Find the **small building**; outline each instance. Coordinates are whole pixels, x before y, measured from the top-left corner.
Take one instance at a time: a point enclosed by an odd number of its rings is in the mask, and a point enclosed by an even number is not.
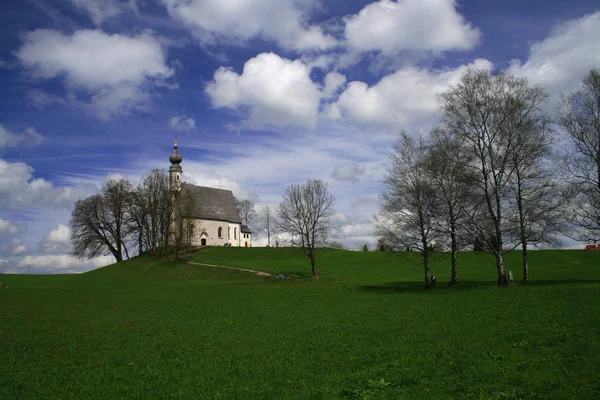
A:
[[[190,207],[181,209],[183,215],[174,217],[175,222],[181,217],[185,222],[185,228],[186,242],[193,246],[218,246],[251,247],[252,243],[251,238],[252,230],[247,226],[242,224],[236,205],[235,199],[231,190],[220,189],[193,185],[181,182],[182,166],[181,168],[182,157],[178,150],[178,145],[175,141],[174,149],[169,158],[171,165],[169,169],[170,181],[170,189],[174,197],[177,192],[183,192],[190,197]],[[175,240],[174,237],[170,240],[172,244]]]

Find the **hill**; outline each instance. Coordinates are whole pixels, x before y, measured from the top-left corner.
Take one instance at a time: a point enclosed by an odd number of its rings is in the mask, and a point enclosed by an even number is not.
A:
[[[597,398],[600,394],[599,378],[600,334],[597,312],[600,307],[600,253],[573,251],[543,251],[531,253],[531,283],[510,289],[496,289],[493,260],[484,254],[461,254],[458,287],[448,287],[449,265],[446,255],[437,255],[432,268],[438,277],[438,289],[422,290],[422,273],[415,253],[365,253],[326,249],[317,254],[317,264],[323,273],[320,281],[311,280],[309,260],[294,248],[215,248],[191,256],[197,262],[296,275],[288,282],[231,270],[163,262],[141,257],[76,276],[2,276],[11,289],[0,292],[0,398],[324,398],[512,398],[516,399],[559,398]],[[507,267],[520,277],[518,252],[507,256]]]

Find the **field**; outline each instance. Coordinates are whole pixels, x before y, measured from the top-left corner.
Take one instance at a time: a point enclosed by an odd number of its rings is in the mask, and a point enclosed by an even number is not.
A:
[[[438,288],[425,291],[416,254],[321,250],[316,258],[323,279],[311,280],[309,260],[294,248],[215,248],[190,256],[198,262],[293,274],[292,281],[275,280],[233,270],[164,262],[142,257],[79,275],[32,276],[14,275],[0,276],[11,288],[0,292],[0,399],[208,398],[241,399],[600,399],[600,252],[566,251],[530,252],[530,284],[496,289],[494,263],[490,256],[474,253],[459,256],[459,286],[448,286],[449,266],[447,255],[436,255],[432,269],[438,277]],[[505,264],[520,278],[518,253],[510,253]]]

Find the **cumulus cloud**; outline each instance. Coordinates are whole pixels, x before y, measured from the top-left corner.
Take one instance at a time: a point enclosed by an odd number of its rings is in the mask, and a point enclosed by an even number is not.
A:
[[[448,70],[431,70],[414,67],[406,67],[384,77],[374,85],[370,87],[366,83],[359,81],[350,82],[337,101],[329,106],[325,113],[331,118],[336,119],[342,118],[359,125],[384,125],[399,129],[413,129],[422,125],[429,125],[434,122],[438,107],[436,96],[446,90],[449,86],[457,83],[461,75],[468,68],[483,68],[491,70],[493,66],[489,61],[482,59],[477,59],[473,63]]]
[[[70,0],[74,6],[87,12],[92,20],[97,26],[101,25],[104,20],[116,16],[129,9],[137,12],[136,0],[123,1],[121,0]]]
[[[81,260],[69,255],[63,254],[59,254],[55,255],[28,255],[22,258],[16,265],[20,268],[32,268],[40,272],[65,272],[84,271],[108,265],[109,264],[114,263],[114,257],[110,256],[102,256],[87,260],[88,259]]]
[[[325,76],[324,83],[325,84],[323,89],[322,94],[324,98],[329,98],[335,96],[340,89],[341,89],[343,85],[346,81],[346,77],[338,72],[330,72]]]
[[[33,178],[34,169],[26,163],[20,162],[13,163],[0,159],[0,203],[3,207],[17,209],[21,209],[33,207],[71,207],[76,200],[83,198],[87,196],[96,190],[95,186],[91,185],[83,185],[71,187],[56,187],[50,182],[40,178]]]
[[[0,149],[5,148],[12,148],[24,145],[25,146],[32,146],[39,145],[43,140],[43,136],[38,133],[35,128],[31,127],[27,127],[22,133],[12,133],[0,125]]]
[[[54,30],[41,29],[26,33],[24,37],[24,45],[15,53],[23,67],[27,68],[33,77],[45,79],[63,78],[67,89],[71,94],[85,94],[90,97],[84,101],[103,119],[116,115],[147,108],[150,101],[150,91],[154,86],[165,86],[165,80],[171,77],[174,72],[166,63],[166,51],[160,40],[149,33],[142,33],[135,36],[116,34],[108,34],[100,30],[79,30],[68,36]]]
[[[19,231],[16,225],[14,225],[11,221],[6,219],[0,218],[0,235],[10,235],[15,234]]]
[[[325,34],[319,26],[310,25],[306,22],[308,13],[319,3],[315,0],[161,0],[167,9],[170,16],[181,23],[193,32],[197,38],[206,43],[216,43],[220,41],[233,42],[243,42],[257,38],[273,41],[285,49],[305,50],[312,49],[326,49],[336,45],[336,40],[332,37]]]
[[[587,75],[591,68],[600,68],[600,18],[600,11],[577,19],[570,20],[555,27],[549,36],[545,39],[532,45],[527,61],[523,63],[515,59],[507,71],[518,76],[527,78],[530,82],[542,85],[551,95],[551,103],[555,103],[559,98],[561,92],[566,93],[576,90],[580,83],[583,76]]]
[[[214,75],[214,80],[207,85],[206,92],[210,98],[214,107],[222,107],[234,109],[243,109],[248,108],[250,112],[250,122],[256,124],[291,125],[310,127],[314,125],[316,121],[321,94],[319,88],[310,78],[310,68],[300,60],[289,60],[272,53],[262,53],[246,62],[241,75],[228,68],[222,67],[217,70]]]
[[[358,178],[365,173],[365,167],[354,163],[347,163],[349,164],[336,165],[331,175],[333,179],[341,181],[358,181]]]
[[[54,254],[69,253],[71,250],[71,245],[69,228],[61,223],[58,227],[50,231],[44,238],[42,242],[42,248],[45,254]]]
[[[357,51],[378,51],[386,55],[394,55],[402,51],[420,51],[441,52],[451,50],[467,50],[473,48],[478,42],[480,35],[479,30],[467,22],[456,9],[455,0],[406,0],[400,1],[382,0],[367,5],[358,14],[346,17],[345,34],[346,40],[351,48]]]
[[[188,117],[184,114],[179,114],[181,115],[176,115],[170,118],[169,123],[172,128],[181,131],[186,131],[193,130],[196,125],[196,121],[192,118]]]

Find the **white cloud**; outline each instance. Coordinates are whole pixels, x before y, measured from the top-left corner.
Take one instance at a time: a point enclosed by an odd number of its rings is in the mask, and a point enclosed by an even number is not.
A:
[[[43,79],[51,79],[64,76],[65,85],[72,95],[78,90],[89,95],[88,105],[93,108],[100,118],[109,118],[114,115],[123,114],[148,107],[150,100],[150,91],[153,86],[164,86],[164,81],[172,76],[174,72],[166,63],[166,51],[160,40],[149,33],[142,33],[135,36],[116,34],[107,34],[100,30],[79,30],[68,36],[54,30],[39,29],[25,34],[23,46],[15,53],[21,64],[31,72],[32,76]]]
[[[550,104],[554,105],[557,101],[561,92],[566,93],[571,92],[577,89],[583,77],[588,73],[591,68],[600,68],[600,11],[577,19],[571,20],[557,26],[546,39],[531,46],[529,56],[526,62],[522,63],[518,60],[513,60],[508,72],[518,76],[527,78],[530,82],[542,85],[551,95]]]
[[[63,224],[59,224],[58,227],[50,231],[44,238],[42,242],[42,246],[44,253],[48,254],[52,254],[69,253],[71,249],[71,242],[69,233],[69,228]]]
[[[43,140],[43,136],[38,133],[35,128],[31,127],[27,127],[22,133],[12,133],[6,129],[0,124],[0,148],[6,148],[17,147],[22,145],[27,146],[32,146],[39,145]]]
[[[370,87],[366,83],[358,81],[350,82],[336,102],[330,105],[326,112],[333,119],[345,119],[352,123],[360,125],[377,125],[409,130],[430,125],[435,122],[435,115],[438,109],[436,96],[446,90],[451,85],[457,83],[461,75],[468,67],[492,69],[492,65],[488,60],[478,59],[471,64],[448,70],[430,70],[413,67],[406,67],[384,77],[376,84]]]
[[[101,25],[104,20],[116,16],[129,9],[133,11],[137,11],[136,0],[130,0],[126,1],[120,0],[71,0],[74,6],[87,12],[92,20],[97,26]]]
[[[383,0],[366,5],[358,14],[346,17],[345,36],[350,47],[357,51],[380,51],[386,55],[394,55],[402,51],[418,51],[441,52],[451,50],[467,50],[473,48],[479,40],[480,32],[470,24],[457,12],[455,0],[406,0],[400,1]]]
[[[341,181],[358,181],[358,178],[365,173],[365,167],[354,163],[350,163],[346,164],[336,165],[331,175],[333,179]]]
[[[329,98],[335,96],[338,91],[346,81],[346,77],[338,72],[331,72],[326,75],[324,81],[325,85],[322,93],[324,98]]]
[[[18,232],[18,228],[11,221],[6,219],[0,218],[0,235],[14,234]]]
[[[27,247],[23,244],[18,244],[13,248],[12,253],[13,255],[17,255],[22,254],[27,252]]]
[[[317,49],[326,49],[336,45],[336,40],[330,36],[324,34],[320,27],[310,25],[306,22],[308,13],[317,6],[318,2],[314,0],[162,0],[172,18],[178,21],[191,30],[197,38],[206,43],[215,43],[220,41],[233,42],[243,42],[257,38],[274,41],[283,48],[300,50]]]
[[[206,93],[210,96],[213,106],[235,109],[250,108],[250,122],[256,124],[291,125],[310,127],[315,124],[321,95],[318,86],[310,79],[310,68],[299,60],[292,61],[281,57],[273,53],[262,53],[246,62],[241,76],[229,68],[220,67],[214,74],[214,80],[206,86]]]
[[[71,207],[76,200],[83,198],[87,196],[96,190],[95,186],[91,185],[82,185],[71,187],[56,187],[50,182],[40,178],[33,179],[33,168],[27,164],[22,162],[11,163],[4,160],[0,159],[0,203],[4,207],[8,208],[21,209],[32,207]]]
[[[87,270],[105,266],[114,262],[114,257],[110,256],[102,256],[87,260],[88,259],[81,260],[69,255],[63,254],[59,254],[57,255],[28,255],[24,257],[18,262],[17,266],[21,268],[25,267],[29,267],[43,271],[53,271],[55,272],[63,270]]]
[[[188,117],[184,114],[176,115],[170,118],[169,123],[171,127],[177,130],[184,131],[193,130],[196,125],[196,121],[192,118]]]

